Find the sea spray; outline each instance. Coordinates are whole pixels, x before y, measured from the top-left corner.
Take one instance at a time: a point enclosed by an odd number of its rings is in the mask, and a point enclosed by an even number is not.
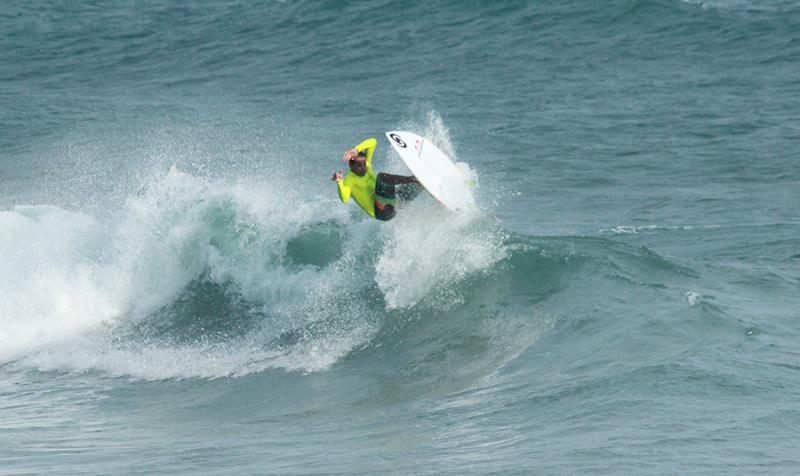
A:
[[[496,262],[504,258],[503,234],[481,224],[476,215],[467,213],[453,214],[432,203],[408,207],[404,214],[388,225],[384,251],[376,264],[376,280],[385,298],[388,308],[409,307],[430,295],[436,295],[440,307],[448,307],[462,300],[463,296],[453,292],[457,283],[471,275],[488,269]]]
[[[17,206],[11,211],[0,211],[0,227],[3,231],[0,247],[0,313],[0,362],[5,362],[48,345],[53,342],[77,335],[100,324],[116,319],[128,303],[119,295],[118,282],[98,251],[108,239],[107,230],[89,215],[64,210],[51,206]]]

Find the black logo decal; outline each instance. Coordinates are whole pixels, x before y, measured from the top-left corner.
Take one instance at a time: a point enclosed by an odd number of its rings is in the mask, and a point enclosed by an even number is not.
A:
[[[400,147],[405,148],[407,147],[406,143],[396,134],[393,133],[388,136],[393,140],[393,141],[397,143]]]

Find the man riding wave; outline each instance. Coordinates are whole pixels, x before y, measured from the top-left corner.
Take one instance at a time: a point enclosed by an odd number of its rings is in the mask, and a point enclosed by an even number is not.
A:
[[[350,170],[345,177],[342,170],[335,172],[332,177],[333,181],[337,182],[339,197],[343,203],[347,203],[352,197],[359,206],[370,216],[379,220],[386,221],[390,220],[396,215],[396,207],[402,206],[399,202],[412,200],[420,193],[420,184],[414,176],[407,176],[395,175],[382,172],[375,175],[372,165],[372,159],[378,142],[374,137],[365,140],[353,148],[344,152],[342,159],[349,165]]]

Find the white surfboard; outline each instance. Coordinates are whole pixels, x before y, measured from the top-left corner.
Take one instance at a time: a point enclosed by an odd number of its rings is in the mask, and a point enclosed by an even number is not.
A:
[[[430,141],[416,134],[405,131],[391,131],[386,133],[387,138],[404,162],[429,193],[447,208],[452,211],[468,211],[476,209],[476,203],[468,184],[467,179],[450,159]]]

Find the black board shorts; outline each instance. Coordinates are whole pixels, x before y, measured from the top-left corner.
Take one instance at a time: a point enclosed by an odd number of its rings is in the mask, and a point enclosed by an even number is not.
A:
[[[420,192],[420,186],[416,184],[404,184],[398,185],[386,183],[378,179],[376,182],[374,206],[375,206],[375,218],[382,221],[387,221],[392,219],[396,214],[396,207],[398,201],[409,201],[414,199]]]

